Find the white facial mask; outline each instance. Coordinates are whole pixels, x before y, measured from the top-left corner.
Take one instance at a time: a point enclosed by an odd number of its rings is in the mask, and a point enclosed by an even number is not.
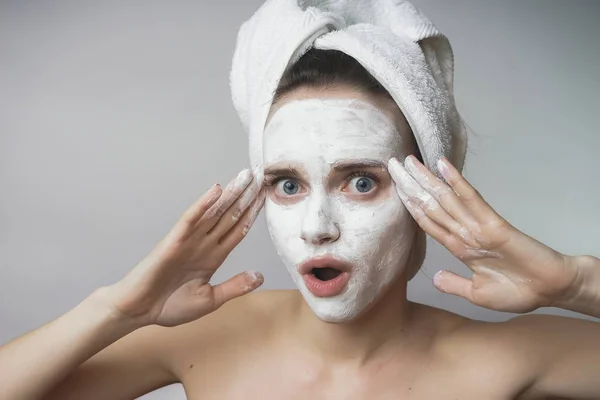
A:
[[[273,200],[271,192],[267,197],[265,205],[267,224],[277,251],[311,309],[321,319],[328,322],[343,322],[356,318],[384,293],[404,269],[411,248],[416,226],[395,191],[392,181],[385,194],[371,201],[349,196],[330,184],[333,163],[343,161],[374,160],[386,168],[380,173],[388,175],[386,165],[390,157],[404,157],[406,147],[390,118],[372,104],[358,99],[306,99],[291,101],[277,110],[265,129],[263,143],[264,168],[280,163],[292,165],[303,171],[305,192],[300,201],[288,203]],[[344,291],[332,297],[317,297],[308,290],[297,268],[301,263],[314,257],[329,255],[353,265],[350,278]],[[314,239],[322,236],[329,238],[322,243]]]

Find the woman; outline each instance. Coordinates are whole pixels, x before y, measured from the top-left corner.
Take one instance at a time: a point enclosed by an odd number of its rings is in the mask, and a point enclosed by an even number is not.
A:
[[[383,87],[353,59],[339,52],[310,50],[281,79],[264,133],[264,183],[245,170],[224,189],[216,185],[187,210],[156,248],[121,281],[97,290],[70,312],[0,348],[1,398],[96,399],[133,398],[173,382],[182,382],[189,398],[339,398],[492,399],[562,397],[593,398],[600,396],[596,364],[600,353],[600,328],[596,323],[566,318],[529,315],[493,325],[406,301],[406,285],[424,260],[424,231],[439,241],[475,273],[470,280],[445,272],[435,276],[437,288],[493,310],[524,312],[551,305],[600,317],[600,260],[591,256],[571,257],[559,253],[521,233],[496,214],[451,164],[442,160],[438,166],[446,181],[441,181],[419,162],[419,154],[407,121]],[[246,295],[262,284],[261,274],[249,272],[212,287],[210,277],[249,230],[264,202],[272,240],[301,291],[265,291]],[[366,143],[360,132],[376,126]]]

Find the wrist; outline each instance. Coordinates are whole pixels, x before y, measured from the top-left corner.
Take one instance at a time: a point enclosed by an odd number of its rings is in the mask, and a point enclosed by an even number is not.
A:
[[[102,311],[100,311],[109,322],[118,327],[125,332],[130,333],[149,324],[140,318],[133,318],[122,312],[116,307],[117,301],[117,291],[114,285],[97,288],[88,299],[88,301]]]
[[[574,276],[572,283],[564,293],[552,306],[561,308],[593,316],[600,317],[600,259],[590,256],[585,255],[581,256],[569,256],[565,255],[565,266],[567,271]]]

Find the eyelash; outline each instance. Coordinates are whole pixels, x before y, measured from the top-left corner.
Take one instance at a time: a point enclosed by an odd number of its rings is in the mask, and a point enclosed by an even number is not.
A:
[[[377,183],[380,183],[380,178],[375,174],[368,171],[359,171],[361,170],[353,172],[345,178],[346,183],[350,182],[353,178],[358,177],[367,177],[373,180]]]
[[[380,183],[380,179],[377,175],[373,173],[368,171],[359,170],[351,173],[343,180],[347,183],[350,182],[353,178],[360,177],[367,177],[373,180],[377,183]],[[297,178],[289,176],[279,176],[275,177],[265,178],[264,185],[268,187],[273,186],[280,182],[280,181],[289,179],[292,180],[297,180]]]
[[[287,179],[296,180],[296,178],[288,176],[279,176],[275,177],[276,176],[273,177],[265,178],[264,182],[264,186],[268,187],[273,186],[274,186],[279,182]]]

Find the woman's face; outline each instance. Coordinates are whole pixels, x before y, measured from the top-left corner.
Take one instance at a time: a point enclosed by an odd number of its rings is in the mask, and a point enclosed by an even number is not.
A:
[[[268,188],[265,210],[269,231],[279,254],[311,309],[320,319],[330,322],[348,321],[357,317],[379,298],[404,270],[415,233],[416,226],[395,191],[393,182],[387,170],[387,163],[391,157],[404,157],[414,151],[414,141],[408,125],[395,105],[349,89],[341,89],[324,96],[322,92],[290,94],[273,108],[264,133],[263,152],[265,182]]]

